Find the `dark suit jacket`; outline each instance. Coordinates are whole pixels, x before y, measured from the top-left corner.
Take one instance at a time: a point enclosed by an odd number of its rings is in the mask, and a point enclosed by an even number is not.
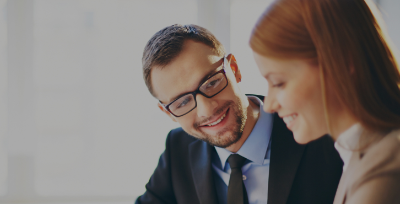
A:
[[[268,204],[332,204],[342,171],[343,163],[333,145],[333,141],[328,135],[306,145],[300,145],[296,143],[291,132],[286,128],[286,124],[275,113],[271,138],[271,150],[269,179]],[[218,204],[217,193],[213,177],[214,171],[211,164],[211,156],[215,148],[204,142],[189,135],[180,128],[171,131],[167,136],[165,152],[161,156],[158,165],[146,187],[147,191],[136,200],[136,204]]]

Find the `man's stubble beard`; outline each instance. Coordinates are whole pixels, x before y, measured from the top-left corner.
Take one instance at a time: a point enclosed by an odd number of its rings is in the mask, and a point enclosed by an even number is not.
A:
[[[247,109],[243,109],[243,106],[240,99],[237,96],[236,100],[236,104],[234,101],[228,101],[220,108],[213,115],[218,115],[222,113],[228,106],[232,111],[233,115],[231,115],[235,117],[235,123],[227,127],[225,127],[215,135],[210,135],[202,131],[199,127],[200,122],[193,125],[193,128],[199,132],[196,134],[191,134],[195,137],[204,141],[213,146],[217,146],[223,148],[228,147],[240,140],[244,129],[247,118]],[[224,135],[227,134],[229,135]]]

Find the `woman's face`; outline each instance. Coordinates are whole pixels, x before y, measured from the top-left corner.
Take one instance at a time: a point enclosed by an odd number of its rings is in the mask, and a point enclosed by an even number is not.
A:
[[[276,112],[284,121],[289,129],[293,132],[295,140],[300,144],[304,144],[316,139],[328,133],[328,130],[325,119],[320,79],[319,70],[318,65],[313,65],[305,61],[299,60],[281,60],[265,57],[254,52],[254,56],[260,72],[268,82],[268,94],[265,98],[264,105],[264,111],[271,113]]]

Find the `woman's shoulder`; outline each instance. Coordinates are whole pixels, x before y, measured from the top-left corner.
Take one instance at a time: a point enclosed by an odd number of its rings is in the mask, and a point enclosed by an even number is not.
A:
[[[379,141],[378,141],[377,145],[382,148],[383,146],[394,147],[398,147],[400,144],[400,129],[397,129],[393,130],[386,135]]]
[[[394,130],[387,134],[381,139],[370,146],[369,148],[362,152],[357,152],[359,159],[356,165],[357,172],[357,176],[355,176],[355,182],[353,187],[358,188],[356,187],[366,183],[373,180],[388,176],[399,181],[400,184],[400,129],[398,130]]]
[[[349,198],[349,203],[391,203],[400,200],[400,175],[400,130],[394,130],[372,145],[363,153],[357,152],[360,157],[353,169],[352,176],[349,177],[350,183],[348,194]],[[364,202],[352,202],[355,201],[362,201]]]
[[[380,152],[376,156],[390,157],[400,153],[400,129],[396,129],[391,131],[375,144],[373,144],[368,152],[372,152],[376,153]]]
[[[364,165],[371,166],[380,166],[381,168],[373,168],[377,170],[382,169],[383,171],[382,167],[396,167],[395,169],[400,172],[400,129],[397,129],[390,132],[377,142],[373,144],[363,153],[361,153],[362,158],[361,160]]]

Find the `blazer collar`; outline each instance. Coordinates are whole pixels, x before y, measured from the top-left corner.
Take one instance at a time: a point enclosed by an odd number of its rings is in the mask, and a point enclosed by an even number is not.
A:
[[[292,185],[294,179],[305,148],[305,145],[298,145],[293,138],[293,134],[286,128],[286,124],[281,120],[277,114],[274,114],[274,119],[272,132],[271,137],[271,149],[270,168],[268,189],[268,203],[275,204],[286,204]]]
[[[217,204],[218,202],[217,194],[212,172],[211,159],[212,151],[215,151],[213,147],[209,145],[205,142],[200,140],[196,140],[189,145],[189,152],[190,164],[193,178],[195,185],[197,195],[199,199],[200,204]]]

